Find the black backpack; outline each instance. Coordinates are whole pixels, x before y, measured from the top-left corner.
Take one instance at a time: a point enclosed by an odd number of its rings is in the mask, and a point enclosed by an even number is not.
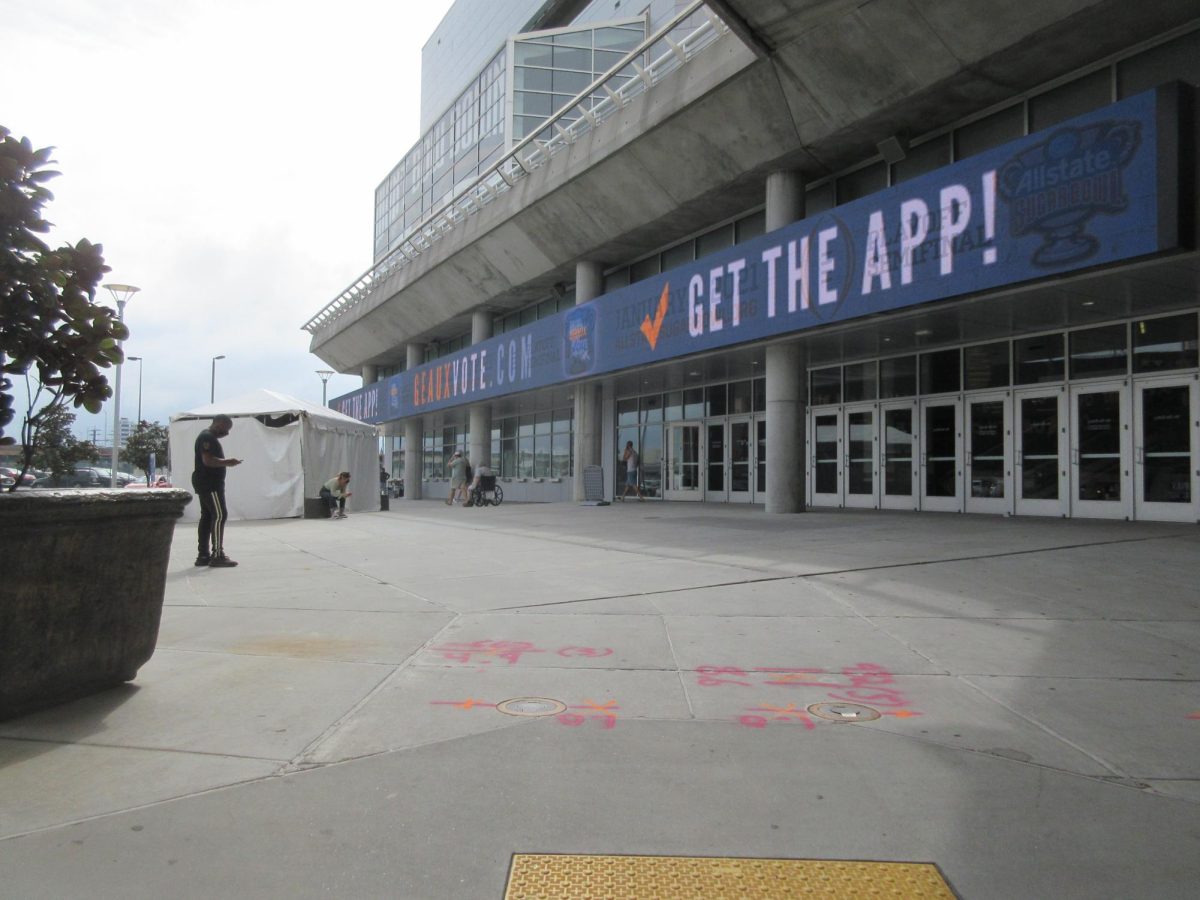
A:
[[[465,467],[465,478],[468,483],[472,481],[473,477],[473,470],[471,466],[468,461]]]

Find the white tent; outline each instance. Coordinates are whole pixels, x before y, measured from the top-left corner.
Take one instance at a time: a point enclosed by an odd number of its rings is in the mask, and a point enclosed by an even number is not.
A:
[[[230,520],[297,517],[303,515],[305,498],[316,498],[323,483],[343,470],[352,474],[347,510],[376,510],[380,508],[377,428],[325,407],[262,388],[247,394],[172,415],[169,427],[169,450],[175,485],[190,489],[195,440],[217,414],[226,414],[234,421],[231,433],[220,441],[225,455],[243,460],[241,465],[227,469],[226,496]],[[199,519],[198,502],[185,506],[185,518]]]

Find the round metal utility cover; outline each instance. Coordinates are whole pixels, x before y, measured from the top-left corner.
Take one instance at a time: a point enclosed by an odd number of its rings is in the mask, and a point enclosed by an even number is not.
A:
[[[565,704],[553,699],[532,697],[521,697],[507,700],[497,704],[496,710],[507,715],[526,717],[552,716],[564,712],[566,708]]]
[[[811,704],[807,709],[813,715],[828,720],[840,722],[858,722],[879,719],[881,715],[879,711],[869,707],[851,703],[829,702]]]

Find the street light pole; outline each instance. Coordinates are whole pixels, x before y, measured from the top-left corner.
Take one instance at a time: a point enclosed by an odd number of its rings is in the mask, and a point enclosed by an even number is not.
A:
[[[210,384],[210,404],[215,402],[215,364],[217,360],[221,360],[227,358],[223,355],[220,355],[212,357],[212,368]]]
[[[142,368],[143,358],[135,356],[128,356],[127,361],[137,361],[139,365],[138,398],[138,407],[135,429],[141,421],[142,393]]]
[[[322,379],[322,405],[327,407],[327,381],[335,373],[331,370],[316,370],[316,374]]]
[[[116,367],[114,394],[114,425],[111,458],[110,487],[115,489],[118,485],[117,476],[119,458],[120,436],[120,402],[122,366],[119,362]],[[118,311],[118,321],[123,324],[123,313],[126,302],[141,289],[131,285],[114,283],[103,286],[110,292],[117,303]],[[118,342],[119,349],[122,342]]]

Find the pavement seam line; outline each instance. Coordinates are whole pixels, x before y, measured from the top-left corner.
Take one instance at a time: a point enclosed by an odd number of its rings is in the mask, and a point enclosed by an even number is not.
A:
[[[1057,740],[1089,758],[1118,777],[1125,778],[1132,778],[1129,774],[1116,765],[1109,762],[1082,746],[1062,735],[1039,720],[1019,711],[999,697],[993,695],[982,686],[974,683],[966,676],[958,675],[954,677],[984,697]]]
[[[404,660],[383,677],[377,684],[333,722],[319,735],[302,748],[284,767],[282,771],[290,771],[304,764],[304,759],[333,737],[335,733],[353,715],[361,709],[404,671],[412,666],[417,656],[443,635],[445,631],[462,617],[462,613],[457,613]],[[319,762],[312,765],[324,765]]]
[[[985,560],[1086,548],[1174,539],[1187,536],[1181,533],[1157,536],[1117,539],[949,558],[913,561],[781,575],[768,575],[736,581],[586,598],[571,600],[491,608],[487,611],[519,610],[597,601],[627,599],[759,583],[818,578],[837,575]],[[680,562],[678,557],[639,555],[652,559]],[[727,563],[708,563],[729,568],[745,568],[751,571],[763,571]],[[574,542],[560,541],[578,546],[591,546]],[[631,550],[623,552],[637,553]]]
[[[667,621],[667,616],[660,611],[659,619],[662,625],[676,675],[679,681],[691,720],[696,720],[696,712],[683,674],[683,670],[676,653],[669,625]]]
[[[250,755],[228,752],[219,752],[194,749],[174,748],[133,744],[118,744],[99,742],[74,740],[72,741],[33,737],[26,737],[0,734],[0,741],[7,741],[58,746],[85,747],[115,750],[132,750],[148,752],[177,754],[276,763],[287,762],[286,758]]]
[[[371,574],[347,565],[340,559],[326,557],[281,539],[278,543],[294,551],[332,564],[373,582],[422,601],[440,607],[443,611],[456,612],[446,605],[434,600],[422,596]]]

